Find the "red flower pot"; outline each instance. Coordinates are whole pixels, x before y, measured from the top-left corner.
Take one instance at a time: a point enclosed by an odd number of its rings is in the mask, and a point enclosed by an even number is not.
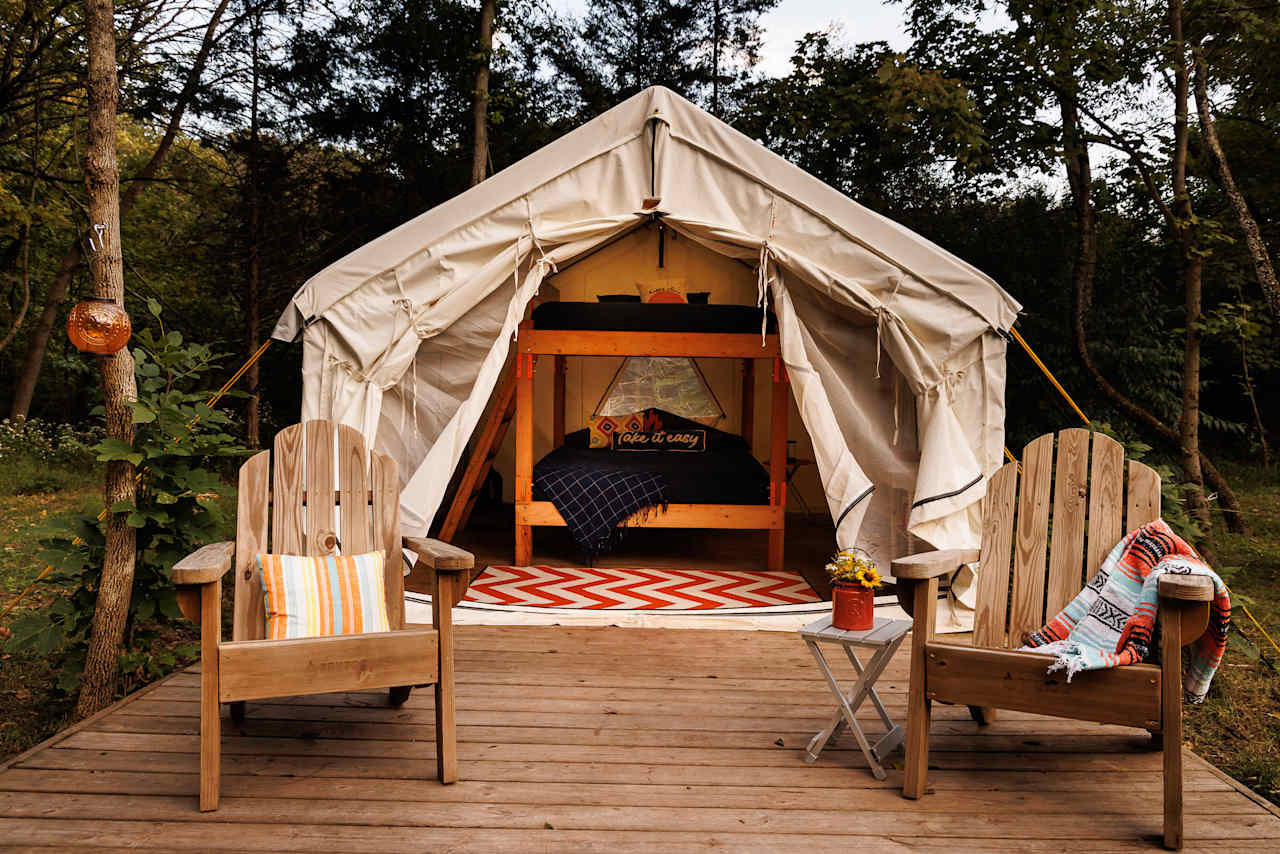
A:
[[[832,596],[833,609],[832,624],[837,629],[858,631],[872,629],[874,622],[874,591],[861,585],[837,583],[833,585]]]

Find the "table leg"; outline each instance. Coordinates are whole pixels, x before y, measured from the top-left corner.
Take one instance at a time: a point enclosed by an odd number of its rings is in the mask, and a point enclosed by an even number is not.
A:
[[[878,672],[872,675],[869,670],[858,679],[851,693],[855,705],[852,706],[840,688],[838,681],[816,644],[807,642],[826,679],[833,694],[837,698],[842,715],[870,766],[873,776],[883,781],[888,775],[881,766],[855,717],[854,710],[863,700],[873,684],[873,679],[868,681],[868,676],[878,676]],[[818,743],[826,743],[824,738]],[[813,740],[818,742],[818,736]]]
[[[901,728],[895,724],[874,687],[879,677],[905,638],[905,634],[877,651],[868,662],[866,674],[852,647],[845,646],[846,653],[852,665],[859,676],[870,676],[869,696],[886,729],[886,733],[872,748],[880,760],[899,745],[906,735]]]
[[[844,721],[842,711],[838,706],[826,726],[813,737],[806,748],[805,761],[811,763],[818,758],[822,750],[838,737],[839,730]],[[821,667],[825,667],[825,660],[816,642],[805,640],[806,644]]]

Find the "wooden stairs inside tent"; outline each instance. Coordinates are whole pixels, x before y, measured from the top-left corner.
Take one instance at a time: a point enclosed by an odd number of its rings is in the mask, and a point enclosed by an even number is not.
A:
[[[245,701],[305,694],[387,688],[391,706],[403,705],[413,687],[434,683],[437,769],[441,783],[456,782],[452,606],[463,596],[474,560],[468,552],[435,540],[401,537],[399,530],[399,483],[394,461],[386,455],[367,452],[359,432],[343,425],[336,428],[330,421],[311,421],[285,428],[275,437],[274,454],[264,449],[240,468],[236,540],[208,545],[177,563],[172,572],[182,613],[201,626],[199,809],[216,810],[219,803],[221,751],[221,703],[229,703],[233,721],[244,722]],[[257,563],[258,554],[328,555],[338,547],[347,555],[383,550],[385,598],[391,631],[268,641],[263,587]],[[432,585],[433,626],[406,624],[401,548],[417,555],[415,569]],[[222,577],[233,568],[235,589],[232,641],[221,640]]]
[[[456,491],[438,535],[443,542],[453,542],[459,531],[465,528],[474,508],[480,492],[498,454],[511,423],[515,416],[516,378],[513,369],[506,376],[490,409],[484,425],[471,453]],[[556,361],[558,395],[563,396],[564,373],[563,356]],[[556,435],[562,443],[564,432],[563,408],[556,423]]]
[[[915,800],[925,795],[933,701],[967,705],[978,724],[993,723],[996,708],[1149,730],[1163,749],[1163,839],[1167,848],[1183,847],[1182,704],[1181,646],[1194,642],[1206,629],[1214,585],[1204,576],[1164,576],[1159,583],[1160,665],[1142,664],[1079,673],[1070,683],[1062,673],[1047,674],[1051,655],[1018,651],[1025,637],[1058,613],[1098,571],[1109,551],[1125,533],[1160,517],[1160,478],[1151,468],[1133,460],[1128,462],[1126,490],[1123,446],[1106,436],[1079,428],[1058,433],[1056,470],[1054,434],[1043,435],[1026,446],[1021,462],[1006,463],[990,479],[985,502],[981,551],[955,550],[923,553],[892,562],[901,602],[913,619],[904,795]],[[972,561],[980,561],[973,645],[967,646],[935,640],[934,630],[939,578]],[[1091,818],[1081,814],[1082,827]]]

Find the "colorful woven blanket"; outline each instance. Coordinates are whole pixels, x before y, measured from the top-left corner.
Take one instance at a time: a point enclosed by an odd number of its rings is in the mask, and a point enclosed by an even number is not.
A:
[[[1163,520],[1156,520],[1126,535],[1107,556],[1096,576],[1063,610],[1038,631],[1030,635],[1023,649],[1052,654],[1057,658],[1048,671],[1066,670],[1068,681],[1080,670],[1105,669],[1144,661],[1151,647],[1158,609],[1158,578],[1166,573],[1206,575],[1213,580],[1215,591],[1208,627],[1183,658],[1183,686],[1189,702],[1202,702],[1223,654],[1230,623],[1230,605],[1227,588],[1215,572],[1206,565],[1193,548],[1175,534]]]

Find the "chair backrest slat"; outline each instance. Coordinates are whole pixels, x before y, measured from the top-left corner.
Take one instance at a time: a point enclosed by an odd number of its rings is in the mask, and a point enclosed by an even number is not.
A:
[[[266,637],[265,610],[256,557],[260,553],[316,555],[330,553],[329,536],[335,536],[342,554],[359,554],[380,548],[386,556],[384,580],[390,625],[394,630],[404,626],[403,571],[398,514],[400,487],[395,460],[383,454],[367,454],[361,434],[346,426],[337,427],[337,466],[333,422],[317,420],[285,428],[275,437],[274,452],[260,451],[241,467],[237,526],[234,640],[254,640]],[[268,539],[268,507],[270,503],[271,529]]]
[[[1020,639],[1023,633],[1036,630],[1042,625],[1048,528],[1054,438],[1051,434],[1035,439],[1024,448],[1022,463],[1023,468],[1016,526],[1014,565],[1009,631],[1011,644]]]
[[[1142,525],[1159,518],[1161,511],[1161,483],[1159,475],[1152,469],[1144,464],[1136,461],[1130,461],[1128,466],[1129,472],[1129,486],[1127,500],[1127,529],[1132,530]]]
[[[1160,517],[1160,478],[1155,471],[1139,462],[1129,461],[1127,491],[1124,482],[1125,463],[1122,445],[1106,436],[1077,428],[1058,433],[1055,471],[1055,437],[1051,434],[1039,437],[1025,447],[1021,463],[1004,464],[989,480],[984,507],[983,536],[974,627],[974,645],[989,648],[1016,648],[1022,644],[1024,633],[1034,631],[1063,608],[1099,570],[1102,561],[1125,533]],[[1012,550],[1012,580],[1009,569]]]
[[[374,541],[385,549],[385,588],[389,621],[392,629],[402,628],[404,617],[403,578],[403,560],[398,518],[400,485],[395,463],[388,455],[371,454],[372,507],[373,533]]]
[[[239,473],[237,511],[237,531],[234,567],[235,578],[232,638],[237,641],[265,638],[265,616],[262,586],[256,560],[257,555],[267,551],[270,478],[270,452],[265,450],[255,455],[242,465]]]
[[[325,545],[325,538],[331,536],[336,539],[338,534],[334,521],[334,498],[336,491],[334,468],[333,425],[327,421],[316,420],[307,422],[304,426],[306,440],[304,482],[306,486],[305,545],[308,554],[321,554],[328,551]],[[348,551],[345,543],[340,543],[341,551]]]
[[[1010,581],[1011,558],[1017,491],[1018,465],[1012,462],[1004,465],[991,477],[987,488],[977,597],[978,601],[987,605],[976,613],[974,628],[974,643],[979,646],[1004,649],[1007,645],[1006,620]]]
[[[284,428],[275,436],[272,487],[272,527],[271,546],[275,554],[305,554],[305,533],[303,525],[303,512],[304,470],[303,464],[304,428],[299,424]]]
[[[1120,443],[1103,434],[1095,433],[1093,437],[1090,481],[1089,486],[1088,545],[1085,582],[1093,579],[1108,553],[1125,533],[1123,520],[1124,500],[1123,478],[1124,474],[1124,449]]]
[[[368,461],[362,436],[357,430],[345,425],[339,425],[337,429],[338,437],[338,457],[340,492],[341,543],[343,551],[355,554],[367,552],[374,549],[370,516],[368,510],[369,494]]]
[[[1046,594],[1045,613],[1056,614],[1082,589],[1087,504],[1090,431],[1076,428],[1060,431],[1058,438],[1057,460],[1054,477],[1053,521]]]

